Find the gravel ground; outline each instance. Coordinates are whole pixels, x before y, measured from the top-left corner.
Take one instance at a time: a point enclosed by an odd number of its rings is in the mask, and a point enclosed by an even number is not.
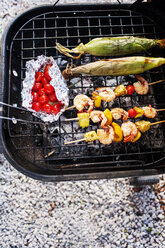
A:
[[[165,177],[161,176],[161,182],[155,187],[148,186],[138,192],[133,188],[129,186],[128,179],[103,180],[91,181],[52,183],[48,183],[36,181],[25,176],[16,171],[6,160],[3,155],[0,155],[0,247],[5,248],[11,247],[13,248],[28,247],[32,248],[81,247],[99,247],[116,248],[114,247],[141,248],[165,248],[165,220],[164,216],[165,210]],[[30,7],[45,3],[45,1],[33,1],[29,0],[23,1],[10,0],[1,1],[0,26],[1,34],[5,27],[17,14]],[[92,1],[87,2],[106,2],[106,0]],[[61,1],[61,3],[70,3],[74,1]],[[56,1],[47,1],[47,3],[53,3]]]

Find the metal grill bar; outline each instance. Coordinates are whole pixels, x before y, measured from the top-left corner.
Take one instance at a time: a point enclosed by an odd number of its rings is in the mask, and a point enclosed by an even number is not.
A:
[[[58,169],[60,165],[75,164],[83,161],[92,162],[97,164],[97,170],[108,170],[104,163],[112,164],[109,169],[120,166],[126,169],[131,166],[131,168],[143,167],[148,164],[154,166],[157,160],[165,156],[165,128],[161,125],[145,133],[140,141],[135,144],[128,144],[122,143],[109,146],[105,146],[97,142],[94,144],[84,143],[74,144],[70,146],[63,146],[65,140],[74,140],[80,137],[82,138],[85,131],[96,130],[97,126],[92,124],[85,130],[78,128],[77,122],[65,122],[63,117],[60,117],[59,121],[54,124],[56,130],[52,134],[49,129],[52,125],[45,129],[40,126],[33,126],[20,123],[16,126],[11,123],[8,124],[10,137],[13,145],[20,155],[33,162],[36,166],[40,166],[49,169]],[[68,59],[56,51],[54,47],[57,41],[70,48],[77,46],[81,42],[86,43],[93,38],[99,37],[131,35],[152,38],[160,38],[162,35],[157,25],[151,20],[141,15],[128,10],[103,10],[91,11],[87,10],[79,11],[61,11],[45,13],[30,20],[19,30],[13,41],[13,48],[20,52],[20,67],[21,65],[20,76],[21,80],[25,79],[26,62],[31,59],[35,59],[39,55],[53,56],[56,60],[62,70],[66,65],[61,63]],[[103,109],[117,107],[128,109],[137,106],[151,105],[157,108],[165,108],[164,100],[165,84],[161,83],[158,87],[152,85],[148,96],[137,96],[135,93],[133,96],[119,97],[112,103],[102,106]],[[91,95],[91,92],[99,86],[111,86],[115,87],[121,83],[128,85],[128,81],[133,82],[136,78],[115,77],[112,84],[110,77],[104,77],[98,78],[88,77],[91,83],[86,83],[86,78],[82,76],[78,84],[70,88],[70,105],[72,105],[73,99],[77,94],[81,93]],[[144,76],[149,82],[159,80],[164,78],[164,66],[143,74]],[[95,60],[94,56],[86,55],[75,63],[84,64]],[[77,112],[73,109],[63,114],[65,118],[75,117]],[[157,115],[155,121],[165,119],[165,113],[162,112]],[[55,151],[51,157],[44,159],[44,156],[54,149]],[[12,62],[15,58],[13,52],[11,52],[11,58],[10,70],[13,70]],[[32,118],[30,114],[26,114],[26,118],[35,121],[35,117]],[[16,99],[10,96],[10,104],[15,103]],[[153,51],[152,56],[160,56],[158,51]],[[9,116],[15,114],[15,110],[10,110]],[[73,171],[83,171],[83,168],[77,168]],[[72,80],[68,80],[68,85],[73,85]],[[87,168],[93,172],[93,166]],[[67,170],[64,165],[61,171]],[[11,86],[11,96],[12,94],[12,84]],[[136,156],[136,161],[132,161]]]

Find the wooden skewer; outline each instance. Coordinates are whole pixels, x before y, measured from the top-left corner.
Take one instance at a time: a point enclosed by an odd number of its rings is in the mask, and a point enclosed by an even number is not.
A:
[[[73,121],[81,119],[77,117],[78,118],[73,118],[63,120],[67,122],[69,121]]]
[[[165,111],[165,109],[156,109],[157,113],[159,111]]]
[[[82,139],[76,140],[64,143],[64,145],[66,145],[79,142],[82,141],[86,141],[86,139],[84,138]],[[46,158],[47,158],[53,154],[54,154],[55,150],[52,150],[52,151],[48,153],[48,154],[43,157]]]
[[[82,139],[71,141],[64,143],[64,145],[66,145],[79,142],[84,141],[86,141],[86,139],[84,138]]]
[[[151,123],[151,125],[155,125],[160,124],[165,122],[165,120],[161,121],[159,121],[157,122]]]
[[[163,82],[165,82],[165,80],[158,80],[160,81],[156,81],[148,84],[149,86],[152,85]]]
[[[52,151],[48,153],[48,154],[43,157],[46,158],[52,155],[55,151],[56,150],[52,150]]]
[[[69,107],[68,107],[64,110],[67,110],[75,108],[75,106],[71,106]]]

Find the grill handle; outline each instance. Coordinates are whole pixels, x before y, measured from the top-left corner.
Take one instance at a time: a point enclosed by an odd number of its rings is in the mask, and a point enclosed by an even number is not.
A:
[[[57,0],[53,5],[54,8],[58,3],[60,0]],[[120,4],[121,4],[120,0],[115,0]],[[142,1],[144,0],[139,0],[141,1]],[[138,0],[137,0],[137,1],[138,1]]]

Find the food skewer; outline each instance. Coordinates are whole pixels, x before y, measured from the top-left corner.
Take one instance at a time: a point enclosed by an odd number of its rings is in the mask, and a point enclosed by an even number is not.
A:
[[[149,90],[149,86],[163,82],[165,82],[165,79],[163,80],[156,81],[151,83],[148,83],[145,79],[138,75],[136,76],[139,81],[138,81],[133,84],[135,86],[129,85],[128,84],[127,88],[123,85],[122,84],[117,86],[114,91],[109,87],[104,87],[98,88],[91,94],[93,95],[92,98],[94,101],[95,107],[99,108],[101,104],[101,100],[108,102],[109,102],[113,101],[116,97],[126,95],[126,94],[131,95],[136,91],[137,94],[143,95],[147,94]],[[93,103],[89,97],[82,94],[78,94],[74,99],[74,105],[69,107],[64,110],[68,110],[73,109],[75,108],[81,111],[87,106],[88,106],[91,108],[89,108],[88,112],[90,112],[93,108],[89,106],[93,106]],[[80,104],[81,100],[82,102],[80,106]]]
[[[125,121],[129,118],[137,118],[144,115],[145,117],[150,118],[155,118],[158,111],[165,111],[165,109],[156,109],[150,106],[140,107],[134,107],[133,109],[129,109],[128,112],[121,108],[115,108],[111,109],[111,111],[107,108],[104,112],[99,110],[92,110],[90,114],[88,113],[78,113],[76,118],[65,119],[65,121],[79,121],[79,126],[83,128],[88,127],[90,119],[95,123],[101,122],[101,128],[103,128],[111,124],[113,119],[116,120],[123,119],[121,120]]]
[[[141,136],[141,134],[139,135],[140,132],[144,133],[145,132],[149,130],[151,126],[163,123],[165,122],[165,120],[152,123],[151,122],[142,120],[134,123],[129,121],[125,122],[121,125],[121,129],[124,137],[124,142],[130,142],[128,141],[134,142],[138,140]],[[90,134],[90,132],[84,134],[84,138],[82,139],[66,142],[63,144],[66,145],[82,141],[90,142],[95,140],[98,139],[99,139],[100,143],[105,144],[105,143],[103,140],[103,138],[107,137],[106,133],[110,135],[113,142],[113,140],[115,135],[115,131],[112,131],[112,129],[98,129],[97,132],[97,138],[95,135],[95,139],[92,140],[92,135],[91,137]],[[90,136],[90,137],[90,139],[87,139],[85,135]],[[110,127],[113,128],[110,125],[108,128]],[[96,131],[91,131],[94,132]],[[98,134],[100,133],[101,135]],[[101,130],[103,131],[100,131]]]
[[[98,129],[97,132],[93,131],[88,132],[84,134],[84,138],[77,140],[65,142],[64,145],[67,145],[75,143],[84,141],[89,142],[91,142],[98,139],[102,144],[107,145],[111,144],[113,141],[116,142],[121,142],[123,139],[123,135],[124,137],[124,141],[122,142],[131,142],[133,143],[139,140],[141,136],[141,133],[143,133],[149,130],[151,126],[163,123],[165,123],[165,120],[160,121],[152,123],[148,121],[141,120],[134,123],[129,121],[126,122],[121,125],[124,125],[120,127],[117,123],[113,122],[112,122],[111,126],[107,126],[107,129]],[[52,150],[51,152],[44,156],[47,158],[52,155],[55,151],[56,150]]]

